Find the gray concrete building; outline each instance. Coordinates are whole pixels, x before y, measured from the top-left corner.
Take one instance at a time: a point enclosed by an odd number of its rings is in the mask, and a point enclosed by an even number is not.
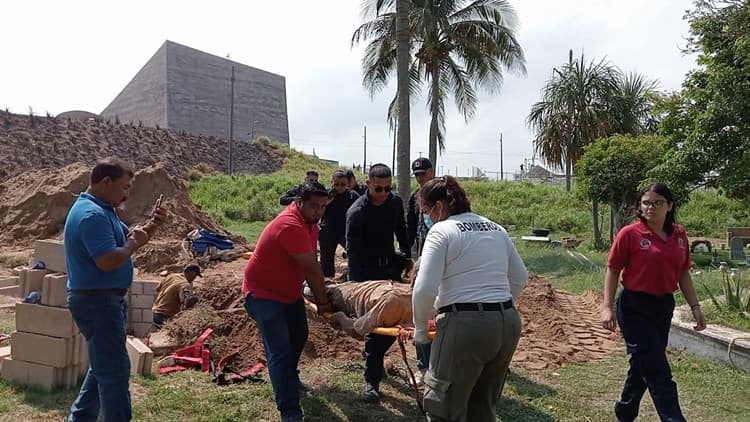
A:
[[[228,139],[230,130],[231,76],[234,67],[234,139],[241,140],[266,136],[274,141],[289,144],[289,134],[285,82],[284,77],[194,49],[167,40],[101,114],[102,118],[124,122],[141,122],[145,125],[184,131]]]

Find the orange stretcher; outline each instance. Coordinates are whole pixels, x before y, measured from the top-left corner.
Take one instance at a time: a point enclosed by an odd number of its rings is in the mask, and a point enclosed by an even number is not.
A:
[[[372,333],[383,335],[397,337],[400,329],[399,327],[375,327],[372,331]],[[317,313],[318,309],[316,304],[304,297],[305,306],[311,310],[312,312]],[[428,338],[433,339],[435,335],[435,331],[428,332]],[[322,315],[326,318],[330,318],[332,314],[327,312]]]

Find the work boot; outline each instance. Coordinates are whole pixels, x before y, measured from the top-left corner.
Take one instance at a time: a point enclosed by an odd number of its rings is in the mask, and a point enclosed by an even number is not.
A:
[[[380,398],[379,391],[379,386],[366,382],[364,391],[363,396],[363,400],[366,402],[373,403],[378,402]]]

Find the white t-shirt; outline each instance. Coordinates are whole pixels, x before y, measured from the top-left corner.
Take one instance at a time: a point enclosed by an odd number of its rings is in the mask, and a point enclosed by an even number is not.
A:
[[[506,231],[499,225],[482,216],[469,212],[452,216],[433,225],[426,238],[420,262],[420,269],[415,283],[412,300],[415,329],[415,337],[417,341],[426,339],[428,321],[434,309],[457,303],[496,303],[518,298],[527,281],[528,272]]]

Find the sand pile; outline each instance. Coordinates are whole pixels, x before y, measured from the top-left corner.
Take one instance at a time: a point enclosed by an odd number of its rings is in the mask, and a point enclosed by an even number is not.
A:
[[[6,245],[15,245],[19,247],[29,247],[36,239],[61,237],[67,213],[79,193],[88,187],[90,165],[78,163],[57,169],[40,169],[27,171],[0,183],[0,225],[3,229],[0,233],[0,242]],[[134,256],[134,262],[141,271],[157,272],[163,269],[177,269],[190,258],[183,252],[182,242],[191,230],[201,227],[214,232],[229,234],[190,200],[185,184],[167,173],[166,165],[159,163],[137,172],[131,191],[131,196],[119,210],[120,217],[129,225],[144,221],[147,217],[160,194],[164,195],[163,205],[169,212],[169,221],[157,233],[154,239]],[[247,245],[243,238],[230,236],[238,248],[243,249]]]
[[[240,289],[244,260],[222,265],[207,272],[205,279],[195,286],[196,293],[201,299],[200,306],[184,312],[166,324],[167,333],[181,345],[191,344],[205,328],[210,327],[215,330],[210,339],[212,350],[212,358],[216,360],[237,349],[240,353],[234,364],[237,368],[247,369],[259,359],[264,358],[262,338],[254,320],[248,316],[242,304]],[[309,336],[302,357],[303,362],[321,358],[332,359],[356,359],[361,358],[362,343],[334,329],[325,322],[317,318],[308,318]]]
[[[523,324],[522,336],[512,362],[533,369],[555,368],[567,364],[579,363],[603,358],[611,351],[618,347],[618,335],[602,328],[599,319],[601,299],[601,292],[589,291],[580,296],[554,289],[545,278],[533,276],[524,291],[518,304],[518,308],[522,316]]]

